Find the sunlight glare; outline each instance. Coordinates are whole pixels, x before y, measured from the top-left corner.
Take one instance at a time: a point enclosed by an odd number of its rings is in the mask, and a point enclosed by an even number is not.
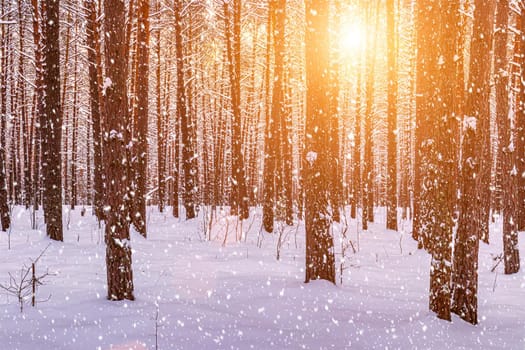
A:
[[[354,23],[343,23],[340,28],[339,37],[339,46],[342,54],[347,55],[351,55],[356,54],[363,49],[365,44],[366,38],[366,33],[364,29],[360,26]]]

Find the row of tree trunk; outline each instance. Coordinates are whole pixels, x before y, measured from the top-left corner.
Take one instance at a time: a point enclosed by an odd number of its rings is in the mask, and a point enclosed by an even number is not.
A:
[[[266,9],[265,66],[259,70],[255,64],[244,72],[248,59],[241,54],[241,46],[251,41],[253,63],[258,55],[259,19],[248,41],[242,33],[242,0],[223,1],[211,25],[202,5],[175,0],[172,11],[173,42],[161,37],[162,27],[150,27],[150,1],[84,0],[89,88],[89,121],[86,125],[86,171],[88,202],[93,203],[95,215],[106,224],[109,299],[133,299],[130,238],[130,225],[146,238],[146,215],[150,145],[150,80],[155,81],[156,170],[157,196],[160,209],[169,204],[178,218],[181,199],[187,220],[197,217],[199,205],[230,205],[231,213],[243,220],[249,217],[249,206],[262,203],[264,230],[274,232],[275,221],[294,224],[294,204],[299,218],[304,214],[306,225],[306,281],[320,278],[335,282],[335,263],[331,225],[340,219],[342,208],[350,198],[352,218],[360,216],[364,230],[374,218],[377,186],[375,98],[378,40],[382,1],[358,2],[369,30],[365,52],[360,52],[357,79],[351,188],[345,196],[343,174],[344,133],[340,54],[332,31],[340,26],[338,13],[345,2],[305,1],[305,105],[294,106],[293,80],[299,76],[290,63],[299,50],[293,45],[290,16],[298,2],[270,0]],[[491,186],[490,77],[493,39],[498,143],[497,183],[504,189],[498,205],[504,216],[504,258],[506,274],[518,271],[517,230],[525,228],[525,180],[516,174],[525,173],[525,145],[522,70],[510,71],[507,57],[509,2],[504,0],[476,1],[467,77],[464,68],[466,29],[460,1],[422,0],[415,5],[416,57],[414,195],[413,237],[432,254],[430,306],[441,318],[450,319],[450,310],[471,322],[476,323],[477,254],[480,239],[488,243]],[[47,231],[52,239],[62,240],[62,202],[70,202],[73,208],[78,199],[80,101],[79,24],[68,14],[64,52],[65,68],[61,75],[60,2],[31,0],[34,61],[33,109],[29,117],[25,77],[26,59],[21,53],[15,62],[12,47],[17,44],[22,53],[27,42],[22,0],[18,2],[18,33],[12,36],[13,24],[3,25],[0,35],[1,64],[0,73],[0,214],[2,229],[10,227],[9,204],[23,202],[35,210],[43,203]],[[387,62],[386,193],[386,229],[398,230],[398,187],[404,188],[408,203],[407,174],[398,186],[398,139],[399,37],[395,1],[385,1]],[[205,27],[219,26],[225,35],[208,48],[204,43]],[[522,66],[524,56],[522,35],[515,39],[515,66]],[[205,91],[204,72],[210,72],[215,96]],[[297,122],[296,111],[306,114],[304,126]],[[155,2],[155,15],[162,19],[161,2]],[[17,71],[17,82],[7,84],[15,66]],[[7,104],[18,117],[8,122]],[[10,5],[0,0],[2,19]],[[523,9],[515,16],[522,30]],[[175,114],[170,110],[172,91],[175,96]],[[293,145],[296,134],[304,136],[299,145]],[[151,44],[150,33],[156,33],[154,49]],[[214,59],[195,58],[212,53]],[[62,187],[70,188],[63,200]],[[516,118],[509,118],[509,109],[515,112]],[[152,56],[157,67],[150,70]],[[242,88],[249,79],[250,90]],[[457,234],[453,240],[457,213]],[[497,25],[493,31],[494,14]]]
[[[503,195],[503,233],[505,274],[518,272],[517,221],[516,192],[517,164],[523,152],[515,152],[513,145],[521,135],[514,132],[513,126],[520,118],[518,111],[514,120],[509,115],[509,88],[507,50],[507,37],[509,1],[497,1],[496,31],[494,36],[493,25],[496,1],[475,1],[468,80],[463,78],[465,30],[461,1],[428,0],[417,3],[417,26],[416,157],[416,197],[413,236],[432,256],[431,270],[430,307],[440,318],[450,320],[451,310],[470,323],[477,323],[477,284],[479,240],[489,241],[491,155],[490,126],[490,76],[492,60],[491,52],[494,39],[494,64],[496,87],[496,106],[500,159],[502,165],[501,180],[505,187]],[[516,87],[518,100],[525,91],[521,83]],[[456,209],[459,213],[454,242],[454,237]]]

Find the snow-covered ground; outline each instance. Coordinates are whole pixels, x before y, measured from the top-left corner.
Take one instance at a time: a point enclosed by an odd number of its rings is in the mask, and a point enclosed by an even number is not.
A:
[[[479,325],[473,327],[454,316],[452,322],[438,320],[428,309],[429,256],[415,246],[403,222],[399,233],[385,230],[382,222],[372,224],[370,231],[357,233],[357,222],[350,221],[349,232],[357,253],[348,248],[342,284],[334,285],[321,281],[304,284],[304,227],[287,229],[280,261],[276,260],[277,234],[260,236],[260,213],[254,213],[243,225],[243,231],[249,230],[245,241],[236,242],[233,222],[228,223],[224,215],[213,226],[212,241],[205,241],[201,219],[188,222],[172,218],[168,211],[163,214],[150,206],[148,222],[149,239],[132,234],[135,301],[112,302],[106,299],[105,247],[97,221],[90,215],[81,218],[80,209],[65,214],[64,220],[70,223],[63,242],[50,242],[44,232],[31,230],[29,212],[16,206],[13,211],[13,227],[10,233],[11,246],[8,250],[8,233],[0,233],[0,283],[8,284],[10,272],[16,276],[24,264],[28,264],[51,244],[37,264],[37,276],[47,271],[53,273],[38,290],[37,300],[50,299],[33,307],[26,304],[21,314],[16,298],[0,290],[0,349],[328,349],[525,349],[525,249],[521,249],[522,272],[511,276],[503,275],[501,263],[494,273],[490,271],[494,264],[493,258],[502,252],[500,224],[491,226],[491,245],[481,244],[479,276]],[[340,242],[337,238],[337,268],[340,263]],[[524,247],[525,233],[519,237]],[[227,226],[229,233],[223,246]]]

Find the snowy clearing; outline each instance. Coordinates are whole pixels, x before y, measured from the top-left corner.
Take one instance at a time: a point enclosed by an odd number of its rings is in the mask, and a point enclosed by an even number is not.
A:
[[[227,245],[223,247],[226,216],[213,226],[212,242],[203,240],[202,219],[187,222],[172,218],[168,209],[164,215],[152,207],[148,208],[149,236],[147,240],[134,233],[131,238],[136,301],[110,302],[106,298],[105,247],[101,230],[93,216],[80,217],[80,208],[64,215],[66,222],[70,214],[70,227],[64,233],[65,242],[51,242],[43,232],[30,230],[29,212],[18,206],[13,211],[13,226],[9,251],[7,233],[0,234],[0,283],[7,284],[10,272],[15,274],[51,244],[37,264],[37,273],[54,272],[38,290],[37,300],[51,298],[33,308],[27,303],[22,314],[14,297],[0,290],[0,342],[2,349],[157,349],[183,349],[445,349],[525,349],[525,272],[505,277],[502,264],[492,273],[493,258],[502,252],[500,224],[491,226],[491,245],[481,244],[479,276],[479,325],[473,327],[454,316],[451,323],[439,320],[428,311],[429,255],[418,249],[402,222],[400,232],[386,231],[382,221],[371,225],[371,231],[359,234],[359,252],[348,251],[343,284],[335,286],[323,281],[304,284],[304,226],[291,228],[281,251],[281,261],[276,260],[277,235],[265,234],[259,249],[257,243],[261,213],[253,213],[243,226],[244,230],[250,228],[245,242],[236,242],[231,223]],[[357,249],[356,222],[350,221],[350,235]],[[521,263],[525,267],[525,251],[521,249]],[[340,241],[336,238],[336,253],[340,253]],[[337,254],[338,269],[341,256]]]

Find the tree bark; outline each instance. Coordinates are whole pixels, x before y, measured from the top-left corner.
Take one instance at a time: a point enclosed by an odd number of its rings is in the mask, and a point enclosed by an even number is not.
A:
[[[7,183],[6,178],[6,161],[5,157],[6,141],[7,108],[7,76],[8,70],[7,59],[8,41],[7,37],[10,31],[7,29],[1,31],[0,36],[0,101],[0,220],[2,231],[7,231],[10,225],[10,217],[8,203]],[[5,18],[4,0],[0,1],[0,10],[3,18]]]
[[[525,174],[525,85],[522,80],[525,75],[525,19],[525,9],[521,9],[521,14],[518,19],[520,31],[519,38],[519,56],[518,60],[521,70],[518,81],[518,92],[516,98],[516,161],[517,171],[519,175],[517,181],[517,229],[521,231],[525,230],[525,176],[522,174]]]
[[[332,163],[331,169],[332,173],[330,178],[331,184],[330,183],[331,191],[330,196],[332,204],[333,220],[339,223],[341,219],[342,199],[342,168],[340,158],[340,136],[339,138],[341,116],[339,112],[340,107],[339,105],[340,83],[339,79],[340,69],[340,54],[338,44],[336,40],[332,40],[332,54],[330,74],[330,117],[330,132],[329,141],[331,150],[330,155],[330,160]],[[333,27],[340,28],[340,15],[341,7],[340,0],[335,0],[333,5],[335,12],[332,16]]]
[[[42,182],[41,159],[41,145],[42,147],[41,136],[42,118],[44,107],[44,101],[43,66],[43,29],[41,11],[38,0],[31,0],[33,16],[33,40],[35,51],[35,104],[33,114],[33,157],[32,161],[33,169],[32,199],[33,205],[33,210],[38,210],[41,198]],[[0,194],[3,187],[0,183]]]
[[[71,193],[70,206],[71,210],[74,210],[77,204],[78,196],[77,171],[78,153],[78,111],[77,107],[78,97],[78,80],[77,76],[78,60],[78,54],[77,43],[75,43],[74,55],[73,90],[72,122],[73,124],[72,130],[71,161]],[[77,32],[75,30],[75,35]]]
[[[191,219],[196,217],[196,213],[197,171],[197,160],[195,154],[195,126],[189,114],[186,97],[183,44],[182,25],[182,14],[183,4],[182,0],[176,0],[174,5],[175,23],[177,74],[177,117],[180,127],[180,142],[182,150],[182,164],[184,176],[184,205],[186,212],[186,218]]]
[[[504,190],[502,194],[503,216],[503,258],[505,270],[505,274],[512,274],[518,272],[520,268],[520,261],[518,243],[517,210],[517,195],[518,173],[516,165],[515,142],[514,124],[509,116],[509,78],[507,57],[508,21],[509,4],[508,0],[497,0],[497,26],[495,34],[495,58],[494,67],[496,75],[496,91],[499,155],[502,166],[502,183]],[[523,118],[523,111],[517,111],[517,118]]]
[[[436,313],[438,318],[451,320],[450,308],[451,291],[450,287],[452,254],[452,238],[455,225],[454,220],[455,202],[449,198],[454,198],[455,192],[454,178],[456,166],[456,151],[455,138],[453,134],[457,129],[457,119],[455,113],[455,100],[457,44],[455,40],[449,40],[455,35],[457,14],[459,10],[459,1],[447,1],[438,6],[433,7],[428,16],[436,16],[441,29],[439,33],[438,59],[432,60],[433,70],[437,72],[437,80],[435,96],[440,103],[438,108],[439,116],[433,120],[433,127],[431,133],[433,142],[428,145],[430,177],[434,187],[427,189],[432,198],[433,216],[429,222],[431,235],[428,239],[431,245],[430,292],[429,302],[431,310]]]
[[[263,226],[266,232],[273,232],[274,228],[275,208],[275,193],[276,149],[277,145],[274,139],[277,136],[276,123],[274,112],[274,105],[277,105],[276,112],[281,105],[275,94],[282,91],[275,88],[279,86],[280,81],[278,77],[275,77],[273,86],[272,101],[266,103],[266,117],[264,147],[264,165],[263,182],[264,186],[263,203]],[[277,1],[268,1],[267,43],[266,60],[266,72],[265,72],[267,88],[267,102],[270,95],[270,81],[271,71],[270,67],[271,61],[272,38],[275,36],[272,29],[274,25]],[[281,60],[281,65],[275,64],[276,69],[275,76],[279,73],[278,69],[282,69],[282,57],[277,51],[276,45],[273,45],[275,52],[275,59]]]
[[[488,222],[488,218],[483,215],[485,201],[491,201],[479,188],[486,185],[483,175],[483,167],[489,167],[484,156],[483,149],[487,130],[483,129],[488,126],[489,114],[489,100],[490,54],[494,9],[492,1],[476,0],[474,15],[474,29],[471,46],[468,93],[466,97],[465,114],[463,121],[463,145],[462,152],[460,214],[454,245],[454,256],[452,280],[452,311],[468,322],[477,324],[477,296],[479,240],[486,232],[484,227]]]
[[[42,166],[44,189],[44,211],[47,212],[46,219],[47,233],[52,240],[63,241],[62,220],[62,189],[61,150],[62,112],[60,102],[60,58],[59,35],[59,0],[46,1],[45,10],[45,34],[43,78],[45,96],[42,120]]]
[[[368,36],[372,46],[367,47],[367,61],[366,65],[367,69],[365,119],[364,124],[364,138],[363,181],[363,190],[362,194],[363,198],[363,230],[368,230],[368,223],[374,221],[374,176],[373,139],[372,135],[374,127],[373,118],[374,89],[375,69],[375,53],[377,45],[377,35],[379,20],[379,5],[380,1],[375,2],[375,10],[373,4],[369,4],[369,13],[368,20],[370,24],[375,17],[375,30]]]
[[[166,129],[164,119],[168,113],[169,105],[168,103],[165,111],[163,115],[162,108],[161,83],[161,29],[159,28],[156,32],[156,52],[157,64],[155,72],[156,76],[156,103],[157,125],[157,157],[158,161],[157,168],[158,194],[159,203],[158,204],[160,213],[164,212],[166,187],[166,178],[165,174],[166,168]],[[166,71],[164,79],[165,91],[165,98],[169,100],[169,71]],[[156,1],[156,12],[159,13],[160,9],[160,2]]]
[[[25,75],[25,71],[24,67],[25,63],[24,57],[25,43],[25,17],[21,1],[18,1],[19,33],[19,50],[18,89],[20,100],[20,123],[23,157],[20,159],[22,164],[21,172],[23,175],[23,203],[27,209],[29,208],[31,196],[31,180],[30,171],[31,163],[30,161],[31,153],[28,124],[27,101]]]
[[[414,181],[414,212],[412,237],[418,241],[418,247],[427,249],[431,254],[432,248],[430,241],[432,224],[434,217],[432,202],[434,198],[431,184],[435,175],[436,169],[431,167],[432,141],[435,118],[433,114],[433,107],[438,105],[437,101],[438,81],[439,81],[436,62],[439,53],[434,43],[439,40],[438,33],[434,28],[438,26],[439,14],[439,0],[421,0],[416,3],[417,56],[416,61],[416,115]]]
[[[69,110],[66,105],[66,96],[68,91],[69,69],[71,38],[71,12],[68,12],[66,20],[65,44],[64,51],[65,51],[64,55],[62,79],[62,84],[60,104],[62,108],[63,121],[64,129],[62,135],[62,141],[64,145],[64,156],[62,160],[62,173],[64,192],[64,204],[70,204],[69,177],[69,141],[70,143],[69,133],[71,129],[70,125]]]
[[[232,132],[231,136],[232,144],[232,179],[231,208],[232,214],[238,215],[241,220],[247,219],[249,215],[248,206],[248,200],[244,164],[244,158],[242,152],[241,117],[241,0],[233,0],[232,5],[232,9],[229,8],[228,2],[224,2],[224,11],[226,24],[226,42],[230,83],[230,89],[232,112]],[[233,22],[231,26],[229,22]]]
[[[106,127],[105,134],[105,153],[107,168],[107,191],[106,224],[105,228],[106,236],[106,258],[108,289],[108,299],[113,300],[133,299],[132,253],[130,244],[129,223],[127,219],[128,173],[128,162],[125,136],[129,122],[127,91],[127,83],[128,71],[126,55],[125,34],[125,8],[123,0],[105,0],[104,5],[104,30],[107,37],[104,48],[105,54],[105,78],[104,82]]]
[[[93,147],[94,181],[94,186],[93,190],[94,194],[94,212],[98,220],[103,220],[104,216],[103,205],[104,207],[103,194],[103,177],[104,169],[103,165],[102,136],[102,114],[104,107],[102,102],[101,79],[99,72],[102,63],[99,32],[99,27],[97,19],[97,12],[95,0],[87,0],[85,6],[87,10],[87,35],[88,57],[89,92],[91,115]]]
[[[305,282],[318,279],[323,279],[335,283],[335,265],[333,237],[330,231],[331,223],[329,189],[331,170],[330,149],[325,140],[330,136],[329,99],[330,84],[329,33],[328,27],[329,9],[328,3],[323,0],[306,0],[306,23],[308,23],[305,40],[306,58],[306,82],[307,86],[306,99],[307,103],[306,116],[306,143],[304,165],[304,174],[306,237],[306,273]]]
[[[270,5],[271,27],[273,31],[272,35],[274,39],[274,73],[272,95],[271,109],[266,123],[265,144],[264,194],[263,215],[263,223],[264,227],[267,232],[273,232],[273,228],[275,217],[275,210],[278,210],[278,217],[283,217],[282,212],[284,208],[283,201],[282,185],[284,173],[282,171],[283,157],[282,146],[286,141],[282,139],[282,134],[285,116],[284,68],[285,44],[285,21],[286,1],[279,1],[271,0]]]
[[[388,123],[387,138],[387,209],[386,228],[397,231],[397,92],[398,88],[397,84],[396,47],[395,15],[394,0],[386,0],[387,36],[387,45],[388,87],[387,98],[388,102],[387,113],[387,125]]]
[[[359,210],[362,206],[361,199],[361,187],[362,189],[361,180],[361,145],[362,133],[361,96],[361,69],[359,69],[356,86],[356,95],[355,99],[356,101],[355,114],[354,137],[353,174],[353,184],[351,213],[351,217],[355,219],[359,216]]]
[[[135,94],[137,107],[136,120],[136,126],[134,130],[134,170],[133,174],[135,178],[135,195],[133,203],[132,221],[136,230],[143,236],[147,237],[146,218],[146,190],[147,174],[148,152],[147,136],[148,132],[149,94],[149,45],[150,39],[149,26],[149,0],[138,0],[137,7],[137,14],[138,18],[137,27],[137,47],[136,58],[137,62]]]

